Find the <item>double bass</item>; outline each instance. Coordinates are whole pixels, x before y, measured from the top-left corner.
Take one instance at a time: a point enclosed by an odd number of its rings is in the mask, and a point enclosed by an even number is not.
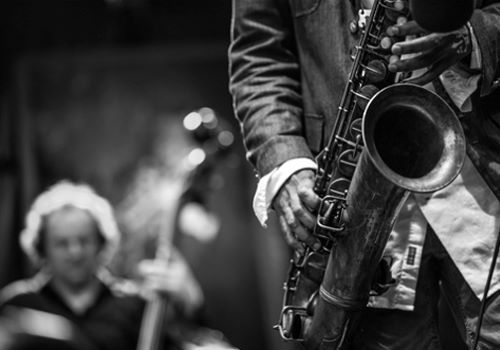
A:
[[[210,181],[218,164],[229,154],[234,138],[231,131],[223,127],[212,109],[208,108],[203,108],[190,113],[184,118],[183,125],[193,139],[199,146],[191,150],[184,160],[188,170],[182,181],[182,190],[176,199],[172,216],[163,219],[165,228],[157,237],[157,246],[155,254],[155,259],[162,261],[167,265],[173,252],[172,243],[178,228],[179,217],[183,209],[190,203],[196,203],[205,207],[208,196],[212,189]],[[156,294],[146,303],[141,324],[137,350],[160,350],[164,326],[168,313],[172,311],[165,295]],[[176,333],[181,333],[182,342],[188,345],[197,343],[206,344],[220,343],[221,348],[228,347],[221,332],[206,328],[181,325],[181,330]]]

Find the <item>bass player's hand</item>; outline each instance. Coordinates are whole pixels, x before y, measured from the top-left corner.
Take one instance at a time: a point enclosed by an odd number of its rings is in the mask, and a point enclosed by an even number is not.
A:
[[[387,35],[393,38],[396,43],[392,45],[391,50],[393,55],[390,60],[389,70],[393,72],[412,72],[424,68],[428,69],[425,73],[415,78],[404,80],[407,82],[423,85],[433,80],[444,71],[470,54],[472,45],[470,35],[468,28],[464,26],[457,30],[445,33],[430,33],[422,28],[415,21],[401,22],[387,29]],[[411,38],[404,41],[396,41],[409,36]]]
[[[307,169],[299,171],[292,175],[282,187],[276,196],[273,201],[273,207],[277,214],[280,227],[285,236],[285,239],[290,246],[296,250],[303,251],[303,242],[315,249],[319,249],[320,243],[311,233],[316,220],[315,211],[319,207],[320,200],[313,190],[315,174],[312,170]]]
[[[156,294],[168,296],[182,307],[187,313],[200,307],[204,300],[203,292],[199,284],[187,262],[178,250],[172,247],[170,258],[167,263],[160,259],[154,260],[142,260],[138,266],[138,274],[143,277],[142,286],[142,295],[147,299],[152,299]]]

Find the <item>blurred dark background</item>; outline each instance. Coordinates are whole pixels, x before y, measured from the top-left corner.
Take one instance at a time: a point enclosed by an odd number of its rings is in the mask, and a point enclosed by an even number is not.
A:
[[[256,181],[245,161],[237,126],[232,115],[231,102],[227,87],[227,53],[231,7],[229,0],[196,1],[174,0],[15,0],[0,3],[0,240],[0,288],[13,280],[26,277],[33,272],[18,246],[18,237],[28,206],[38,193],[61,178],[87,182],[115,205],[125,239],[124,247],[115,271],[125,275],[133,269],[134,257],[139,249],[129,250],[150,238],[152,210],[161,212],[154,186],[168,186],[168,167],[175,168],[193,144],[182,132],[182,120],[187,113],[209,106],[236,136],[232,159],[218,168],[220,184],[210,196],[209,206],[222,223],[218,235],[206,241],[187,236],[176,237],[176,242],[187,257],[206,294],[208,320],[211,327],[221,329],[233,344],[242,349],[271,349],[288,348],[272,329],[280,311],[281,288],[287,263],[286,250],[278,236],[261,230],[252,215],[250,204]],[[143,231],[128,226],[131,211],[142,211]]]
[[[129,274],[142,251],[137,247],[156,234],[149,219],[163,213],[156,189],[169,186],[167,172],[179,164],[192,145],[180,126],[185,115],[202,107],[212,107],[226,126],[232,129],[236,137],[232,159],[218,168],[220,183],[210,198],[209,206],[222,223],[218,235],[205,241],[180,234],[175,241],[190,263],[206,294],[208,320],[211,326],[222,330],[233,344],[242,349],[291,349],[295,347],[281,341],[272,326],[277,320],[281,305],[282,285],[288,263],[288,252],[278,233],[262,231],[254,218],[250,206],[256,180],[244,159],[244,153],[233,116],[227,86],[227,53],[231,7],[229,0],[46,0],[1,1],[0,8],[0,237],[0,287],[33,272],[18,246],[18,237],[26,210],[35,196],[48,186],[61,179],[87,182],[115,205],[125,238],[124,246],[115,268],[117,273]],[[450,349],[458,349],[454,329],[444,329],[443,333]],[[130,212],[141,213],[140,224],[130,226]],[[276,231],[276,224],[272,220],[269,231]]]

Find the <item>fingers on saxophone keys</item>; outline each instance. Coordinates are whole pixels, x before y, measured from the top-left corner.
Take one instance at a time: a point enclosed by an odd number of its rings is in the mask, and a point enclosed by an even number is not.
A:
[[[395,25],[390,26],[386,29],[386,33],[391,36],[396,36],[403,37],[413,35],[419,35],[424,34],[427,32],[422,28],[414,21],[408,21],[406,17],[399,17]]]
[[[439,49],[443,49],[450,45],[452,41],[452,36],[443,36],[442,34],[434,33],[428,35],[410,40],[403,42],[399,42],[393,45],[392,49],[392,53],[396,55],[400,55],[410,53],[415,53],[431,51],[439,51]]]
[[[310,187],[304,186],[300,186],[300,184],[297,190],[298,196],[301,202],[303,202],[305,206],[313,211],[317,209],[319,207],[320,203],[320,199]]]
[[[321,244],[311,233],[314,226],[315,219],[313,215],[304,208],[291,205],[293,206],[284,208],[282,217],[284,218],[284,222],[282,222],[280,217],[280,226],[286,226],[284,231],[287,241],[291,245],[296,249],[297,244],[291,244],[295,240],[302,242],[314,249],[317,250],[321,248]]]
[[[302,253],[304,251],[304,247],[303,246],[297,238],[296,238],[288,224],[286,219],[282,214],[278,216],[280,228],[284,234],[285,238],[285,240],[289,246],[293,248],[293,249]]]
[[[388,67],[389,71],[393,72],[397,72],[399,67],[400,57],[396,55],[391,55],[389,59],[389,63]]]
[[[389,26],[386,31],[387,36],[383,36],[381,40],[380,41],[380,48],[387,52],[390,52],[391,48],[395,42],[399,41],[398,34],[398,30],[397,26]],[[406,23],[407,19],[408,18],[404,17],[401,16],[397,18],[397,24],[402,24]]]
[[[428,67],[432,66],[434,63],[441,59],[441,55],[434,52],[429,52],[414,57],[401,60],[399,58],[392,61],[392,63],[390,59],[389,70],[393,72],[399,71],[402,72],[409,72]]]
[[[291,201],[291,207],[294,216],[298,221],[300,223],[295,233],[300,239],[315,250],[321,249],[321,243],[310,233],[313,231],[316,221],[316,216],[310,211],[316,209],[319,205],[320,199],[312,190],[299,187],[297,193],[298,197]]]

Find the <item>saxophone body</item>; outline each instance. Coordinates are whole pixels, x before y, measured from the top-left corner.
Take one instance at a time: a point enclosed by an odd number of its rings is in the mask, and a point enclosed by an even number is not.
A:
[[[460,172],[465,155],[465,140],[458,117],[442,98],[422,87],[398,82],[399,77],[387,70],[390,45],[383,44],[386,28],[395,23],[398,17],[410,15],[399,0],[376,0],[358,47],[351,72],[344,91],[330,138],[325,148],[317,157],[318,169],[314,189],[321,199],[313,234],[323,243],[319,252],[306,247],[304,254],[296,253],[290,262],[289,271],[284,287],[283,307],[277,327],[283,339],[300,342],[308,349],[346,349],[355,332],[362,312],[370,296],[382,293],[389,287],[374,279],[386,244],[401,207],[411,193],[431,193],[448,185]]]

